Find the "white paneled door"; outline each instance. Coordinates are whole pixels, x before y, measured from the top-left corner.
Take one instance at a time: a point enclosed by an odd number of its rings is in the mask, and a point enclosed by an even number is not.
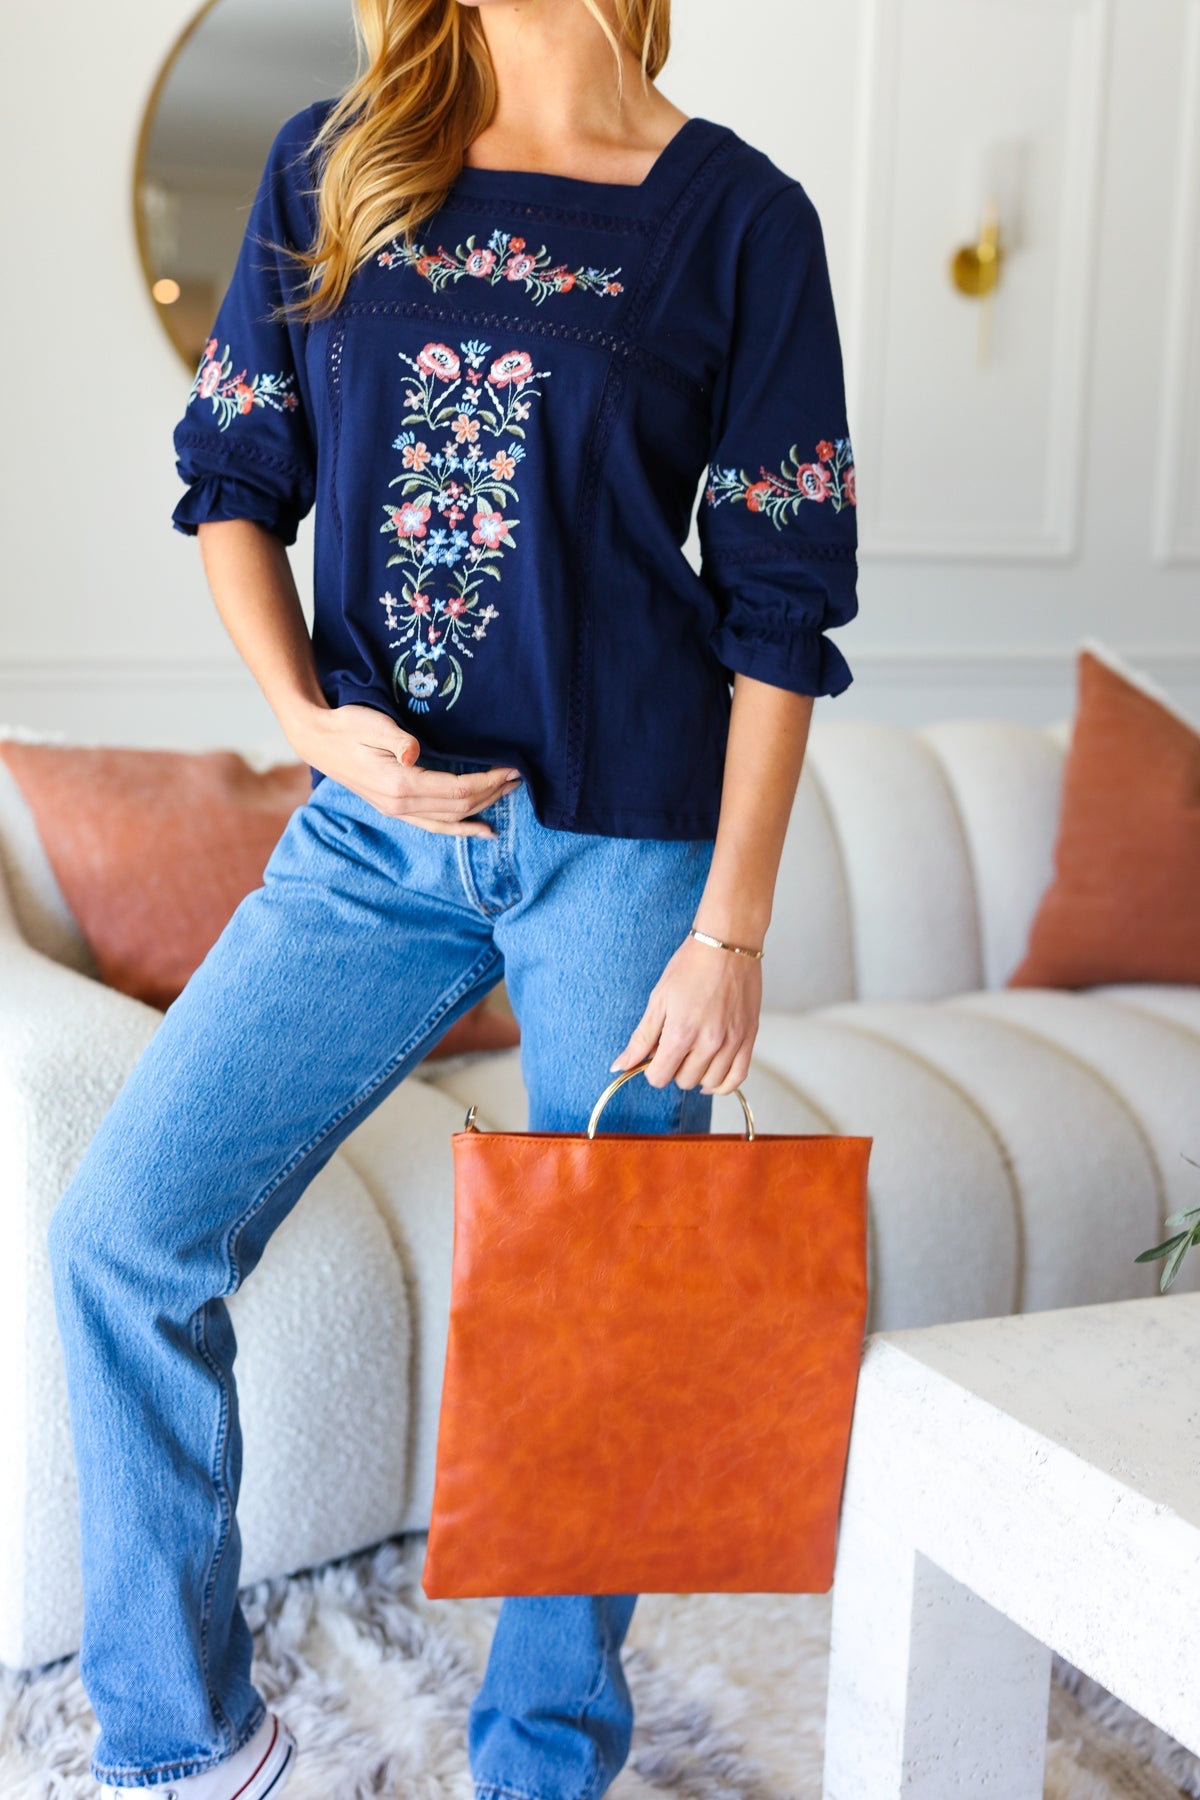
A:
[[[1070,556],[1077,548],[1090,362],[1109,0],[872,0],[864,42],[864,175],[859,224],[857,340],[848,349],[856,368],[859,454],[869,449],[870,478],[862,482],[860,529],[875,554],[898,557],[1045,558]],[[994,207],[1000,252],[998,285],[986,299],[965,295],[948,279],[948,259],[956,248],[978,246],[989,206]]]

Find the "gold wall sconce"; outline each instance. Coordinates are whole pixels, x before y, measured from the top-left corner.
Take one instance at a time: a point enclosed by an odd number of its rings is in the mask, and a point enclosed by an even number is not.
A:
[[[951,258],[951,273],[954,284],[960,293],[970,297],[988,297],[999,283],[1004,252],[1000,239],[998,211],[992,203],[986,208],[979,238],[976,243],[960,247]]]
[[[949,271],[954,288],[963,296],[980,301],[978,357],[980,365],[986,364],[989,356],[992,301],[1000,282],[1005,253],[1000,236],[999,211],[994,201],[985,204],[979,236],[975,242],[960,246],[949,258]]]

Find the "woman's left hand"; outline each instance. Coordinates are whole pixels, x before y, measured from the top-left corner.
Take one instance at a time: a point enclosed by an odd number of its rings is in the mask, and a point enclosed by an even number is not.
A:
[[[684,1090],[699,1085],[705,1094],[731,1094],[747,1077],[761,1010],[762,984],[761,960],[711,946],[689,937],[676,950],[650,995],[642,1018],[624,1049],[611,1066],[613,1072],[635,1066],[654,1050],[654,1057],[643,1073],[652,1086],[664,1087],[673,1080]]]

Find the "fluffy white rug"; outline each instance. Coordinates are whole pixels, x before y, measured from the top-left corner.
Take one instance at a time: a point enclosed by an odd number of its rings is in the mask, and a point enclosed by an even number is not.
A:
[[[418,1587],[424,1539],[411,1537],[305,1575],[264,1584],[244,1596],[257,1647],[256,1680],[299,1737],[301,1752],[287,1800],[472,1800],[464,1746],[465,1714],[482,1672],[498,1602],[428,1602]],[[610,1793],[621,1800],[819,1800],[830,1596],[642,1596],[624,1655],[638,1716],[631,1762]],[[1200,1796],[1200,1763],[1062,1661],[1056,1661],[1051,1695],[1045,1800],[1173,1800]],[[72,1658],[41,1671],[0,1677],[0,1795],[5,1800],[80,1800],[95,1794],[85,1767],[95,1728]]]

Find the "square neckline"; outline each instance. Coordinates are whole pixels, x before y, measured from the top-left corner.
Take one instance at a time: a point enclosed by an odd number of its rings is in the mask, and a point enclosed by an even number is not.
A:
[[[612,182],[545,171],[502,169],[463,164],[451,191],[467,196],[519,199],[550,202],[604,198],[610,207],[617,203],[638,206],[656,197],[663,184],[686,157],[694,143],[700,144],[712,133],[721,133],[725,128],[700,115],[690,115],[662,148],[645,176],[637,183]]]

